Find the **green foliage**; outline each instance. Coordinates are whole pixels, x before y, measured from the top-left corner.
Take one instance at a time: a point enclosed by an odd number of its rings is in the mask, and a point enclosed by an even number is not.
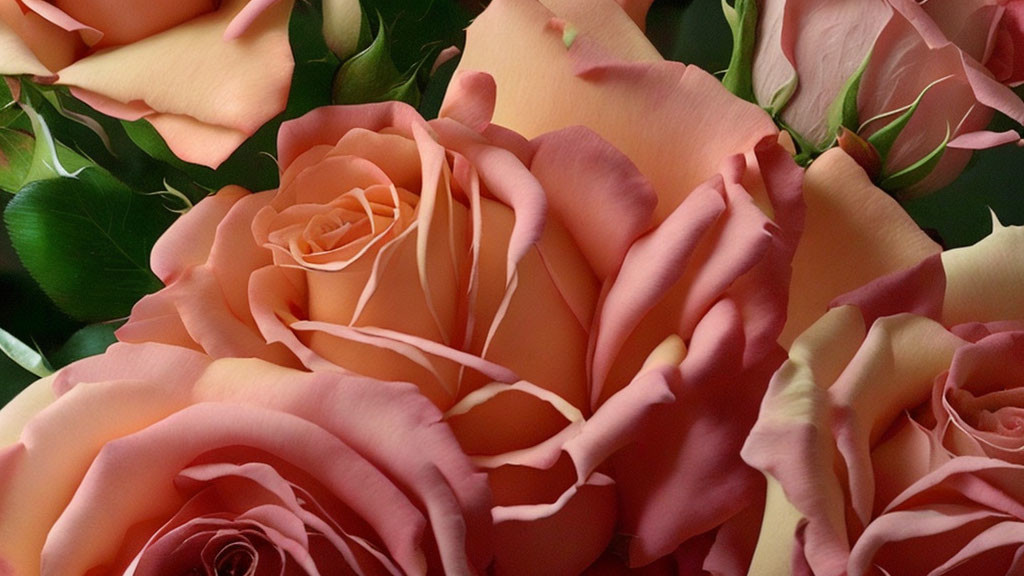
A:
[[[60,368],[80,359],[95,355],[102,354],[112,344],[116,342],[115,331],[124,323],[117,322],[113,323],[106,323],[92,324],[84,327],[72,334],[70,338],[54,353],[50,357],[51,364],[56,368]]]
[[[5,211],[5,221],[14,247],[26,268],[50,298],[70,316],[83,321],[102,321],[126,316],[134,303],[142,296],[163,286],[149,269],[149,252],[159,236],[175,218],[157,197],[139,195],[101,169],[89,167],[74,178],[60,178],[36,181],[23,188],[10,202]]]

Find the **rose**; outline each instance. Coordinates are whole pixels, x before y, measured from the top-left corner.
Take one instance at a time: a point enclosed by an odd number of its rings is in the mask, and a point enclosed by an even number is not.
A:
[[[847,87],[858,118],[845,120],[846,127],[858,134],[840,138],[839,144],[852,151],[865,146],[858,137],[871,138],[921,97],[920,103],[898,137],[865,154],[863,164],[876,172],[871,175],[888,188],[910,196],[931,192],[949,183],[965,167],[972,150],[1019,140],[1015,132],[995,133],[984,131],[995,109],[1024,124],[1024,104],[1002,82],[1012,85],[1019,82],[1007,69],[1013,42],[1006,38],[1019,36],[1018,8],[1012,3],[1005,10],[994,2],[938,2],[918,3],[908,0],[881,2],[805,2],[801,0],[767,0],[761,4],[752,71],[755,99],[774,113],[805,142],[805,147],[811,155],[834,144]],[[935,152],[941,153],[941,160],[887,181]],[[1002,47],[994,52],[984,48],[994,44]]]
[[[770,478],[764,528],[752,569],[758,573],[868,574],[877,567],[890,574],[928,573],[958,565],[967,573],[1008,573],[1020,537],[1003,537],[1022,522],[1019,466],[1021,395],[1024,370],[1024,305],[1018,293],[1024,269],[1016,255],[1024,244],[1024,229],[996,227],[992,235],[977,245],[929,257],[915,267],[880,280],[839,299],[833,308],[794,341],[789,359],[775,375],[742,455]]]
[[[280,189],[256,194],[230,187],[203,201],[172,226],[153,251],[152,264],[168,288],[140,301],[118,338],[129,341],[159,341],[198,349],[215,356],[259,356],[274,362],[317,370],[352,372],[385,380],[412,382],[443,411],[465,450],[492,473],[498,541],[496,564],[498,571],[530,571],[536,562],[551,572],[579,572],[605,548],[616,516],[611,478],[593,470],[578,472],[561,448],[590,415],[586,402],[586,352],[600,275],[617,268],[632,239],[647,228],[654,200],[648,184],[624,156],[584,129],[567,129],[530,141],[487,123],[495,86],[484,76],[457,81],[452,90],[462,90],[462,104],[448,109],[448,118],[427,122],[407,105],[394,103],[320,109],[282,126],[278,147],[282,172]],[[595,210],[576,210],[583,201],[592,202]],[[550,555],[551,543],[563,549]]]
[[[190,0],[156,3],[136,0],[111,3],[86,1],[4,0],[0,4],[0,37],[5,55],[0,74],[33,74],[47,81],[70,86],[74,95],[102,113],[126,120],[148,119],[178,158],[215,168],[267,121],[285,109],[294,65],[288,38],[288,22],[293,2],[268,0]],[[341,13],[358,21],[358,10]]]
[[[801,209],[797,195],[800,173],[775,141],[777,133],[766,114],[723,92],[721,84],[699,69],[663,61],[621,9],[611,2],[509,2],[497,0],[473,22],[456,78],[482,71],[494,76],[498,94],[492,121],[529,136],[580,123],[621,149],[651,181],[658,197],[653,230],[633,243],[620,269],[606,279],[591,336],[590,428],[618,411],[644,377],[636,375],[647,357],[656,357],[667,372],[672,399],[652,407],[609,462],[615,478],[621,514],[615,546],[634,565],[648,564],[672,554],[677,570],[696,568],[741,572],[752,548],[749,514],[758,516],[759,480],[737,455],[755,416],[756,405],[779,358],[775,342],[783,321],[791,254],[800,228]]]
[[[0,412],[0,469],[4,471],[0,504],[0,571],[10,575],[112,573],[269,573],[357,571],[404,573],[480,573],[489,561],[489,496],[485,476],[474,471],[438,411],[411,386],[337,374],[300,372],[253,359],[215,360],[182,348],[156,344],[115,345],[105,354],[78,362],[32,385]]]

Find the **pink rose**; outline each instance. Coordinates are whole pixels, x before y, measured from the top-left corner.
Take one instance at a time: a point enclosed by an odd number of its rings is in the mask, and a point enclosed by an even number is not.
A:
[[[0,74],[32,74],[71,88],[73,94],[101,112],[124,120],[148,119],[179,158],[215,168],[262,125],[285,109],[293,70],[287,27],[293,1],[259,0],[176,0],[172,2],[69,0],[1,0],[0,5],[0,41],[4,54]]]
[[[881,279],[835,301],[834,307],[794,341],[787,361],[775,375],[742,455],[769,477],[764,527],[751,570],[759,574],[897,574],[942,573],[956,565],[965,574],[1014,573],[1020,547],[1024,505],[1021,470],[1024,357],[1024,302],[1019,293],[1024,270],[1017,255],[1024,247],[1024,228],[1002,228],[997,224],[993,234],[977,245],[929,257],[915,267]]]
[[[933,0],[920,5],[912,0],[848,1],[765,0],[760,7],[758,35],[753,65],[754,92],[757,99],[807,143],[812,153],[834,145],[838,118],[831,115],[848,82],[867,59],[854,100],[859,126],[847,126],[867,139],[901,115],[923,93],[920,104],[889,150],[879,147],[881,173],[871,175],[882,182],[921,161],[948,141],[939,161],[922,180],[891,180],[887,185],[907,197],[936,190],[952,181],[964,168],[973,150],[1020,140],[1015,132],[993,133],[985,130],[995,109],[1024,124],[1024,103],[1006,86],[1020,83],[1013,69],[1012,38],[1021,37],[1018,2]],[[863,165],[871,167],[878,161],[865,158]],[[841,141],[848,150],[860,147]]]
[[[0,572],[11,575],[49,574],[320,573],[482,573],[490,558],[489,495],[485,476],[474,471],[438,411],[411,386],[331,373],[310,374],[251,359],[212,360],[195,352],[159,344],[117,345],[101,356],[86,359],[36,383],[0,411],[0,486]]]
[[[755,537],[762,481],[738,456],[770,375],[781,360],[777,340],[784,318],[790,262],[803,215],[798,194],[801,175],[776,140],[778,134],[767,114],[725,92],[719,82],[700,69],[662,60],[625,12],[612,1],[494,1],[469,29],[466,47],[456,79],[484,72],[493,76],[498,87],[493,122],[530,136],[572,125],[585,125],[623,151],[650,180],[659,199],[653,215],[654,228],[632,244],[619,270],[604,279],[596,319],[590,329],[589,430],[595,431],[629,407],[646,404],[629,400],[645,383],[645,359],[665,372],[672,397],[652,406],[624,441],[608,435],[601,453],[613,454],[608,462],[618,492],[620,516],[613,546],[632,565],[670,565],[676,570],[744,571]],[[589,457],[595,467],[602,459]],[[566,448],[575,458],[575,445]]]

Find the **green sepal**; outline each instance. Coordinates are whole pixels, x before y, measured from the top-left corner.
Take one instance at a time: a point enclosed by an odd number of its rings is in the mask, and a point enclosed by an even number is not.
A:
[[[895,173],[885,177],[879,182],[879,187],[888,192],[894,193],[918,183],[929,175],[940,161],[947,147],[951,135],[948,125],[946,135],[940,144],[928,154],[913,164]]]
[[[907,109],[894,120],[867,138],[868,142],[876,149],[884,165],[887,161],[889,153],[893,145],[916,111],[922,99],[929,89],[948,78],[944,77],[934,81],[925,87],[914,101]],[[865,125],[878,118],[868,120]]]
[[[41,353],[19,340],[15,336],[0,328],[0,351],[8,358],[25,370],[40,378],[50,375],[53,371],[46,359]]]
[[[864,73],[870,61],[872,55],[870,50],[860,65],[844,84],[842,89],[828,109],[828,133],[833,135],[838,133],[840,127],[844,127],[853,132],[857,131],[859,126],[858,97],[860,84]]]
[[[730,6],[726,0],[722,0],[723,11],[731,29],[733,38],[733,45],[728,69],[722,81],[724,86],[735,95],[748,101],[755,102],[752,77],[753,59],[756,39],[757,17],[757,5],[755,0],[735,0],[735,6]]]
[[[769,103],[764,108],[773,118],[777,118],[794,94],[798,85],[798,77],[794,74],[793,78],[778,89],[773,95]]]
[[[384,100],[387,94],[403,84],[405,80],[391,58],[386,26],[381,23],[376,36],[370,46],[346,60],[335,77],[332,92],[332,101],[336,104],[355,104],[380,101]]]
[[[53,178],[30,183],[11,199],[3,213],[11,243],[25,267],[50,299],[64,312],[76,319],[87,322],[104,321],[127,316],[135,302],[143,296],[161,288],[162,284],[149,269],[149,254],[155,242],[177,216],[166,208],[161,198],[138,195],[103,169],[87,167],[74,178]]]

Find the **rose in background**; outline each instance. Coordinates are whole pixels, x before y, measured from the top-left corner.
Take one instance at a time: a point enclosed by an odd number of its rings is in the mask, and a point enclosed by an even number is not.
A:
[[[285,109],[294,65],[287,32],[292,0],[188,0],[155,5],[151,2],[101,2],[26,0],[4,0],[0,5],[0,42],[5,56],[0,72],[7,75],[31,74],[42,81],[71,86],[72,94],[104,114],[127,120],[147,119],[178,158],[215,168],[262,125]],[[333,17],[354,21],[358,30],[359,10],[334,10]]]
[[[786,363],[774,377],[743,456],[769,477],[768,501],[761,538],[752,568],[757,574],[875,574],[879,569],[890,574],[943,573],[981,574],[1012,573],[1019,568],[1024,470],[1022,466],[1021,393],[1024,388],[1024,303],[1019,294],[1024,271],[1019,255],[1024,247],[1024,228],[1003,228],[996,221],[992,235],[976,245],[928,257],[915,267],[876,281],[837,300],[832,309],[795,340]]]
[[[840,125],[849,129],[839,140],[839,145],[852,152],[881,186],[907,197],[927,194],[951,182],[964,168],[973,150],[1018,141],[1016,132],[995,133],[984,130],[997,110],[1024,124],[1024,104],[1009,88],[1023,79],[1013,49],[1024,37],[1020,2],[987,0],[956,2],[951,0],[917,3],[910,0],[805,2],[801,0],[766,0],[760,4],[752,73],[754,97],[792,131],[810,155],[835,144]],[[902,117],[920,98],[908,120]]]
[[[619,269],[604,279],[597,315],[591,328],[589,352],[591,425],[614,413],[641,380],[646,357],[669,369],[671,398],[649,409],[636,433],[618,442],[606,468],[615,479],[621,515],[614,547],[627,564],[687,572],[701,568],[729,573],[745,571],[760,512],[761,479],[737,456],[770,375],[781,361],[777,338],[783,325],[792,253],[801,228],[800,172],[776,141],[778,134],[766,113],[726,94],[719,82],[699,68],[663,61],[628,15],[612,2],[513,2],[497,0],[472,23],[456,80],[483,72],[494,76],[497,88],[493,122],[531,137],[578,124],[595,131],[627,155],[651,182],[658,199],[652,218],[653,229],[633,243]]]
[[[86,359],[34,384],[0,412],[0,466],[4,471],[0,501],[0,568],[5,574],[196,573],[334,572],[344,567],[362,573],[481,573],[490,560],[489,494],[485,475],[475,472],[437,410],[410,385],[380,382],[341,374],[300,372],[252,359],[216,360],[182,348],[157,344],[117,345],[105,354]]]

